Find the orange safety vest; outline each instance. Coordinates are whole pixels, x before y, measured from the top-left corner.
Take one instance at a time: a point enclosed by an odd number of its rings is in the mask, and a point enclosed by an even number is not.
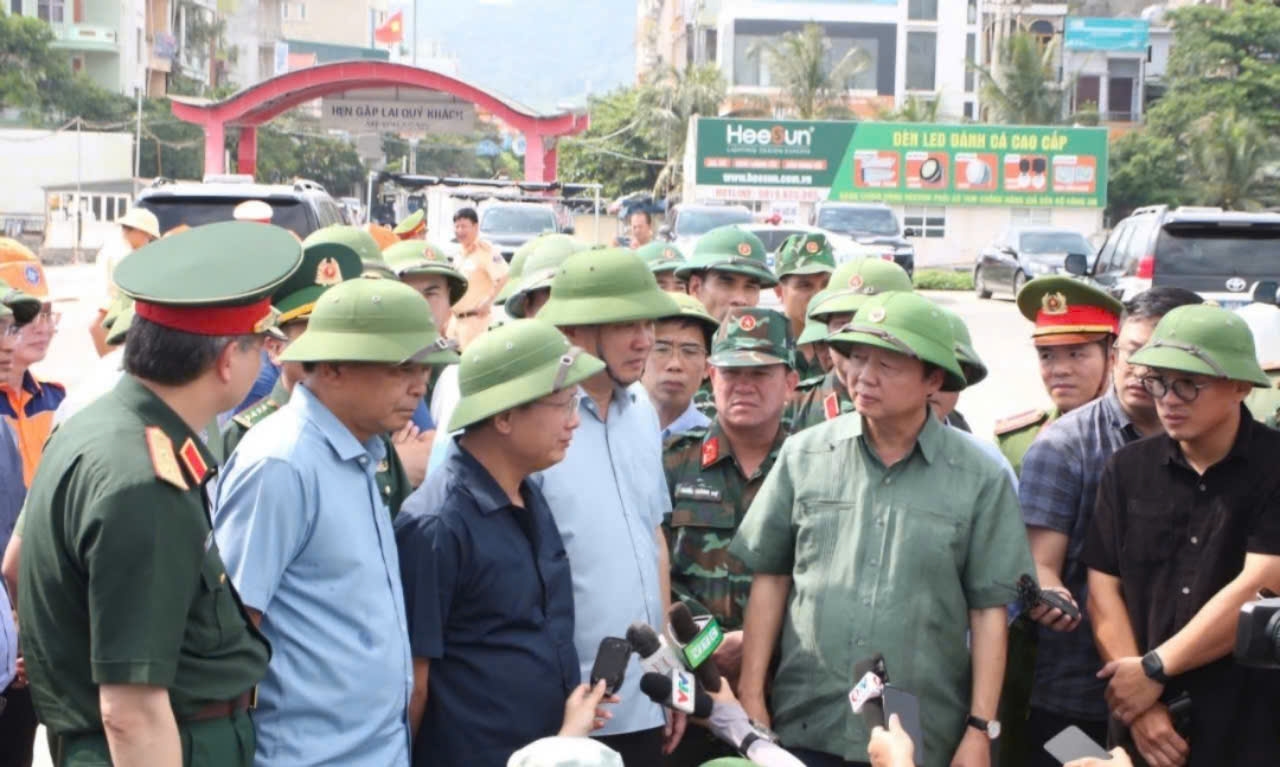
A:
[[[23,462],[24,484],[29,487],[41,457],[45,443],[51,431],[54,412],[66,397],[66,388],[56,382],[38,381],[28,370],[24,375],[20,389],[15,392],[6,384],[0,384],[0,391],[5,395],[0,401],[0,412],[12,427]]]

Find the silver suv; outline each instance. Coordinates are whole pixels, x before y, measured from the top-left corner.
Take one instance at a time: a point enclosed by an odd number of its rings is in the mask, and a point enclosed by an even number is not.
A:
[[[304,240],[311,232],[329,225],[345,223],[340,207],[319,183],[300,179],[290,184],[258,184],[249,176],[208,176],[204,182],[177,182],[161,178],[140,192],[136,204],[154,213],[159,220],[161,233],[180,225],[194,227],[209,223],[232,220],[235,207],[248,200],[261,200],[271,205],[273,212],[272,223],[291,230]]]

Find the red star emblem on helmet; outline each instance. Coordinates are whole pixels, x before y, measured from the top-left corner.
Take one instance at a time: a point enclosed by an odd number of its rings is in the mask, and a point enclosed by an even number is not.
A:
[[[749,243],[743,242],[737,246],[737,251],[741,256],[745,257],[749,257],[752,253],[752,249]]]
[[[757,319],[752,315],[746,314],[741,316],[738,322],[739,328],[745,332],[749,332],[753,330],[757,327]]]

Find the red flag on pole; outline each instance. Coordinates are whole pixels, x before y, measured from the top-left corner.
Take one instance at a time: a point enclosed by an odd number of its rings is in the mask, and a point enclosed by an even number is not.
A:
[[[381,26],[376,28],[374,34],[374,38],[376,42],[384,44],[393,44],[403,42],[403,11],[397,11]]]

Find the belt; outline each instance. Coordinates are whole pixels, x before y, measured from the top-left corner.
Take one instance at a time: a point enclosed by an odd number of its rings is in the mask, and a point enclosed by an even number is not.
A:
[[[475,317],[481,317],[491,313],[490,307],[483,307],[481,308],[465,312],[455,312],[454,315],[457,319],[465,319]]]
[[[237,713],[256,708],[257,700],[257,685],[231,700],[211,703],[198,710],[193,714],[182,719],[183,722],[195,722],[206,721],[229,717]]]

